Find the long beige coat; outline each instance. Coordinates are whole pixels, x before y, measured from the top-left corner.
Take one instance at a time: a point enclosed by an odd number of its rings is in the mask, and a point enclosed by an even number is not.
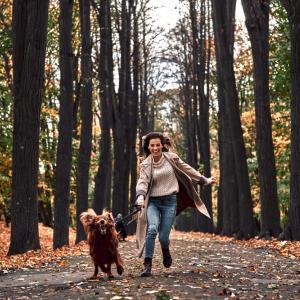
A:
[[[197,171],[187,164],[182,161],[177,154],[168,152],[163,152],[164,157],[169,161],[173,168],[179,184],[179,192],[177,195],[177,215],[187,207],[196,207],[201,213],[210,218],[208,211],[194,187],[194,184],[207,184],[207,178],[203,176]],[[145,195],[145,207],[138,213],[136,235],[137,249],[137,254],[140,258],[143,253],[147,228],[147,210],[148,204],[152,183],[152,174],[153,170],[152,157],[150,154],[140,165],[140,176],[137,185],[137,195]]]

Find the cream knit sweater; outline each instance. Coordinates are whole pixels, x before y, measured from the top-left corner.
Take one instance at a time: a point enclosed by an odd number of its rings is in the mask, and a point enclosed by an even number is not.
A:
[[[158,162],[153,162],[153,180],[150,197],[155,197],[169,195],[178,193],[179,189],[179,185],[172,166],[171,165],[164,157],[163,154],[161,158]]]

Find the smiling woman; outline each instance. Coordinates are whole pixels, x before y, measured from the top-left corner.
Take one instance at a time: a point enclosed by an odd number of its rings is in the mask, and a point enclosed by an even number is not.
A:
[[[162,150],[163,146],[159,138],[157,138],[150,140],[150,141],[148,149],[149,149],[153,157],[153,159],[155,163],[159,161],[161,159],[162,155]]]
[[[163,256],[163,264],[167,269],[172,265],[172,258],[169,249],[170,242],[169,237],[172,226],[176,216],[179,213],[188,206],[196,207],[202,213],[208,217],[211,217],[196,191],[193,184],[196,183],[207,185],[216,182],[215,177],[207,178],[203,176],[197,171],[180,159],[177,154],[169,152],[165,145],[170,142],[161,132],[151,132],[145,136],[143,147],[147,157],[142,163],[140,167],[140,176],[136,186],[137,196],[136,205],[141,207],[138,219],[136,235],[138,248],[138,256],[141,256],[145,248],[144,270],[140,276],[147,277],[151,275],[152,259],[154,252],[155,240],[158,233]]]
[[[166,150],[168,149],[164,146],[165,144],[165,138],[162,133],[156,132],[152,132],[148,134],[144,137],[143,151],[144,150],[147,157],[155,151],[157,153],[158,151],[161,157],[162,152],[168,151]],[[160,147],[160,151],[159,149]]]

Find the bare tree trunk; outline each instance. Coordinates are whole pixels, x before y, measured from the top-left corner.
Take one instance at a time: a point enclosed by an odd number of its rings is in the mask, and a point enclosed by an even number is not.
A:
[[[141,77],[140,95],[141,98],[140,101],[140,146],[139,154],[141,157],[143,153],[142,144],[142,138],[149,130],[149,112],[148,89],[148,57],[149,57],[146,44],[146,14],[144,10],[142,13],[143,17],[142,26],[142,59],[143,57],[142,69],[140,79]]]
[[[113,127],[114,143],[114,166],[113,199],[112,210],[114,215],[120,212],[127,215],[128,209],[129,178],[131,154],[131,147],[130,128],[133,121],[130,117],[132,114],[132,104],[131,69],[130,61],[131,55],[130,49],[131,31],[131,8],[130,1],[126,0],[122,0],[121,5],[121,28],[119,29],[121,58],[121,64],[119,72],[118,108],[114,110],[115,124]]]
[[[60,92],[59,127],[58,125],[59,136],[57,152],[56,183],[54,206],[54,230],[53,245],[54,249],[64,246],[69,244],[69,208],[70,186],[70,179],[72,156],[73,102],[73,65],[72,42],[72,20],[73,0],[60,0],[60,35],[59,39],[60,47],[60,54],[59,61],[61,77],[60,82]]]
[[[284,238],[294,240],[300,240],[300,0],[280,0],[285,7],[288,13],[290,28],[291,50],[291,68],[292,88],[291,111],[291,160],[290,164],[291,168],[290,183],[290,199],[289,208],[288,223],[284,231]]]
[[[81,92],[81,84],[82,86],[79,65],[79,54],[80,56],[79,49],[77,53],[77,54],[73,56],[73,72],[74,88],[74,92],[73,113],[73,122],[72,120],[73,128],[73,139],[79,141],[79,137],[78,126],[80,121],[78,115],[79,110],[81,103],[80,104]]]
[[[194,99],[195,103],[194,114],[197,120],[196,124],[200,155],[201,161],[204,166],[204,174],[206,177],[210,177],[210,151],[209,128],[209,101],[208,96],[206,96],[204,92],[205,80],[206,56],[205,41],[206,43],[206,23],[208,19],[206,15],[206,3],[201,1],[200,18],[200,28],[198,31],[198,25],[196,11],[196,0],[190,0],[190,15],[192,28],[193,50],[193,57],[194,75],[196,79],[195,85],[197,86],[198,96]],[[201,190],[201,196],[210,214],[212,214],[211,186],[209,186]],[[199,215],[199,222],[200,230],[206,232],[213,232],[213,220],[205,218],[204,216]]]
[[[255,110],[256,132],[256,150],[258,162],[258,171],[260,186],[261,218],[261,231],[260,235],[263,237],[278,236],[281,231],[276,179],[276,172],[273,143],[272,138],[272,124],[270,108],[269,91],[269,1],[262,2],[258,0],[242,0],[246,21],[246,23],[252,47],[252,53],[254,65]]]
[[[228,109],[229,121],[230,139],[233,143],[233,151],[235,166],[235,171],[237,182],[239,198],[239,203],[240,227],[238,235],[239,238],[249,238],[255,236],[255,228],[253,216],[252,202],[250,190],[249,178],[244,144],[241,126],[241,122],[239,112],[239,108],[233,66],[233,57],[232,48],[233,39],[228,37],[232,36],[233,32],[234,21],[235,1],[229,0],[231,1],[225,0],[221,2],[214,0],[213,5],[214,21],[216,37],[216,51],[220,65],[221,80],[223,81],[225,89],[225,101],[226,109]]]
[[[100,154],[98,171],[95,180],[95,189],[93,206],[96,212],[100,214],[103,208],[111,208],[111,187],[112,177],[111,138],[112,114],[112,108],[115,96],[113,77],[112,46],[111,10],[110,1],[106,0],[101,0],[99,10],[93,1],[93,5],[97,12],[97,17],[100,30],[100,55],[98,71],[99,77],[100,100],[101,112],[100,126],[101,126]]]
[[[219,130],[218,135],[219,155],[220,167],[220,188],[218,194],[218,224],[217,231],[223,235],[231,236],[239,232],[239,218],[238,195],[235,172],[234,159],[232,155],[233,147],[228,129],[229,125],[229,116],[225,104],[224,86],[221,79],[219,62],[217,59],[217,73],[218,95],[218,104],[219,108],[218,117]]]
[[[138,120],[139,93],[140,64],[140,58],[139,51],[140,47],[139,36],[139,29],[138,25],[139,19],[137,15],[137,6],[138,0],[135,0],[133,4],[133,82],[132,105],[132,117],[131,140],[131,159],[130,182],[130,202],[133,206],[136,200],[136,192],[137,170],[137,164],[136,141]]]
[[[44,1],[34,0],[30,1],[14,0],[13,5],[12,39],[13,45],[13,87],[14,109],[13,146],[13,163],[11,221],[11,237],[8,255],[23,253],[29,250],[35,250],[40,248],[38,232],[38,207],[37,196],[39,153],[40,115],[42,99],[44,92],[44,72],[46,45],[48,13],[49,1]]]
[[[189,37],[187,32],[185,20],[182,20],[180,25],[180,41],[182,48],[182,60],[181,89],[181,93],[180,97],[184,110],[184,118],[185,128],[184,133],[187,152],[187,161],[192,167],[197,168],[197,134],[196,130],[197,126],[197,76],[193,69],[194,65],[192,64],[193,60],[190,53]]]
[[[92,141],[93,110],[92,109],[93,104],[92,97],[92,64],[91,55],[92,47],[90,30],[91,32],[90,15],[90,0],[80,0],[80,12],[81,34],[81,80],[82,84],[80,105],[81,123],[80,143],[77,172],[77,186],[76,209],[77,222],[76,225],[77,229],[76,234],[76,243],[86,239],[85,233],[82,225],[80,221],[80,214],[88,208],[89,171],[90,165]]]

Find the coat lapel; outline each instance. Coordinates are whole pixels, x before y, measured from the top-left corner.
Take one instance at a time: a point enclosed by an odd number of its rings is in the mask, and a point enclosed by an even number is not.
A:
[[[151,186],[152,188],[153,178],[152,176],[153,172],[153,162],[151,156],[146,159],[149,159],[149,163],[150,173],[150,181],[147,193],[145,199],[145,205],[138,214],[136,232],[137,252],[137,256],[140,257],[142,256],[145,245],[145,241],[147,230],[147,209],[149,201]]]

